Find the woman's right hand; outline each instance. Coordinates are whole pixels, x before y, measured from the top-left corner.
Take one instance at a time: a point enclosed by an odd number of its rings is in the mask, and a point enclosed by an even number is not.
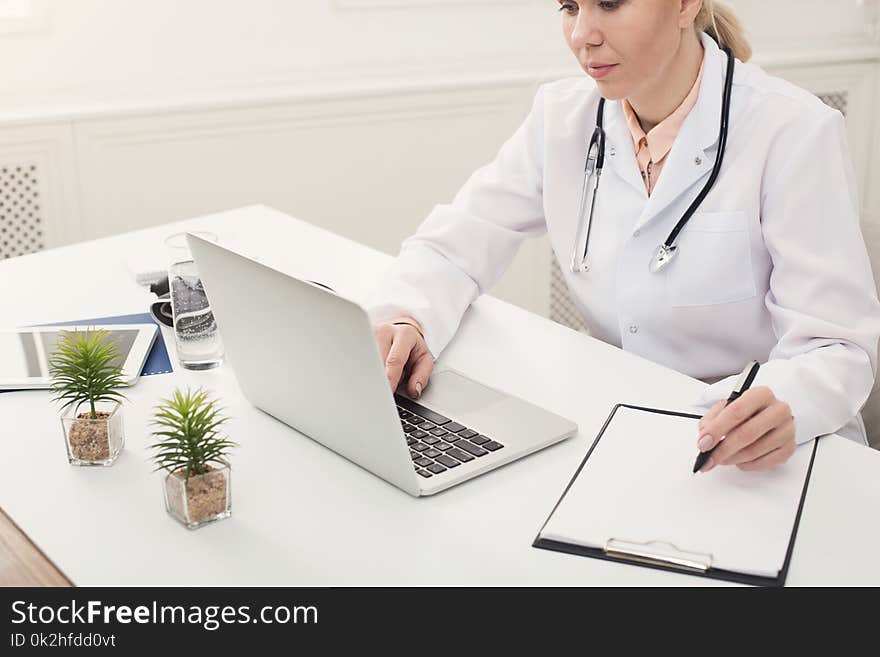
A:
[[[392,392],[396,392],[399,385],[406,382],[406,391],[409,396],[416,399],[420,397],[423,389],[427,386],[428,380],[433,369],[433,357],[427,346],[419,323],[411,318],[407,317],[374,324],[374,332],[385,366],[386,373]],[[394,323],[405,321],[409,324]]]

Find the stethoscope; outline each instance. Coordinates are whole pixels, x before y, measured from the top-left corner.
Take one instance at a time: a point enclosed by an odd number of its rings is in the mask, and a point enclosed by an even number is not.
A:
[[[572,272],[587,272],[590,268],[587,257],[598,188],[604,164],[605,148],[605,133],[603,127],[605,98],[600,98],[597,112],[596,125],[590,141],[585,166],[579,206],[578,231],[571,263]],[[680,232],[708,194],[716,180],[722,164],[727,139],[732,83],[735,61],[730,49],[723,47],[728,59],[723,94],[718,154],[708,181],[661,245],[656,248],[649,264],[649,269],[652,273],[660,270],[670,263],[676,254],[677,247],[674,242]]]

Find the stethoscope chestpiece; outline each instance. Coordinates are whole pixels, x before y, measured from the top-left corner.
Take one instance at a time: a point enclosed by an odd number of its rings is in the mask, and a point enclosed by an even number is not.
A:
[[[671,262],[676,254],[676,245],[668,246],[664,243],[657,247],[649,264],[649,269],[651,273],[655,273],[661,270]]]

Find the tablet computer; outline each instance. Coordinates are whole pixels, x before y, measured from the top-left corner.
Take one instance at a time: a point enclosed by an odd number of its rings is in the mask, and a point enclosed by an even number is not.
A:
[[[48,358],[54,350],[62,331],[106,330],[110,338],[116,342],[121,355],[113,364],[122,366],[122,377],[127,385],[133,384],[138,378],[155,339],[158,329],[157,325],[151,324],[48,326],[0,330],[0,390],[41,389],[50,388]]]

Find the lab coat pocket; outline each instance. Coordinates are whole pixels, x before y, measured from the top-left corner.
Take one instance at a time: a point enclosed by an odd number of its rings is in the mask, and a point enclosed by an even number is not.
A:
[[[678,247],[675,259],[668,268],[667,286],[669,303],[672,307],[723,304],[755,297],[756,293],[750,250],[750,245],[746,212],[723,212],[695,213],[677,238]]]

